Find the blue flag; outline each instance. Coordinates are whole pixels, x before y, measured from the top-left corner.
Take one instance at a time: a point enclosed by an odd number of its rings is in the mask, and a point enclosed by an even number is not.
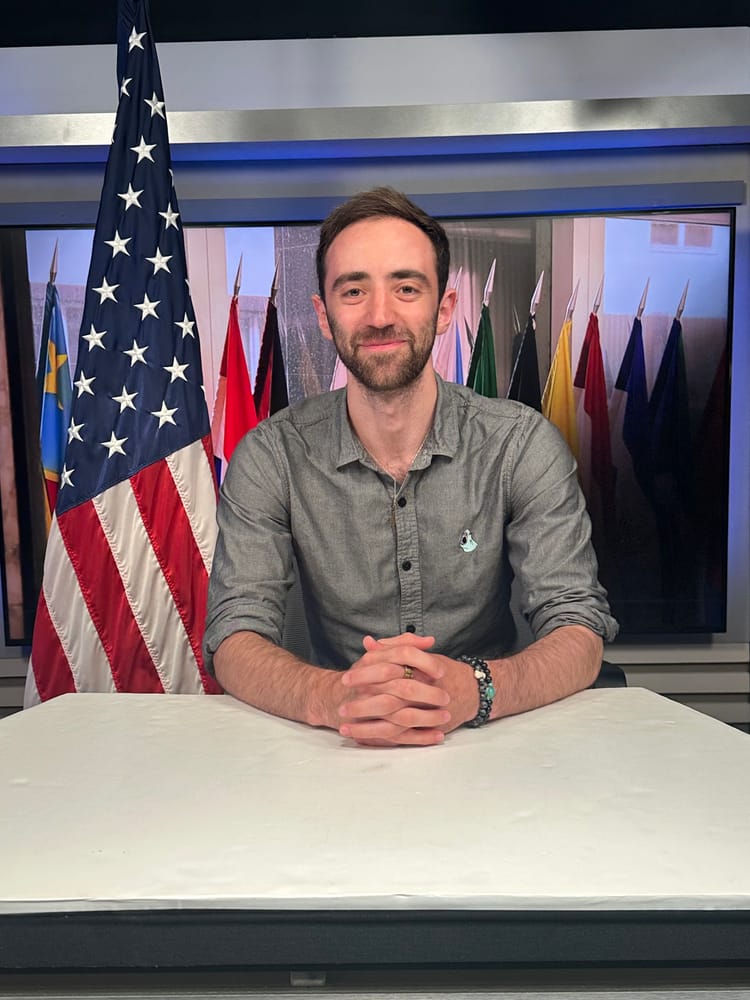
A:
[[[669,476],[672,480],[682,505],[689,506],[693,489],[692,459],[688,391],[681,321],[674,319],[667,340],[649,402],[649,413],[651,425],[651,456],[653,475],[662,479]]]
[[[633,321],[631,332],[615,384],[615,388],[626,392],[627,396],[623,421],[622,435],[632,459],[634,474],[645,496],[650,497],[652,493],[650,451],[651,442],[648,394],[641,320],[636,317]]]
[[[71,412],[72,392],[68,354],[66,326],[56,285],[49,281],[46,290],[42,341],[38,370],[43,376],[42,383],[40,433],[41,455],[47,495],[49,515],[55,508],[61,471],[63,467],[68,427]]]
[[[455,382],[460,385],[464,384],[462,348],[460,329],[458,321],[456,319],[455,328]]]

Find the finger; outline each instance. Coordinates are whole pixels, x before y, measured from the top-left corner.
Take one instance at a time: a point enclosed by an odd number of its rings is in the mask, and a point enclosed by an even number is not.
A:
[[[406,730],[404,734],[405,738],[401,738],[397,741],[380,740],[360,739],[356,740],[357,745],[363,747],[395,749],[401,746],[428,746],[439,745],[444,741],[445,735],[441,730]],[[418,738],[413,737],[414,732],[420,734]],[[430,734],[429,736],[421,734]]]
[[[382,719],[397,711],[405,706],[405,702],[395,696],[383,693],[350,700],[341,704],[338,709],[339,715],[344,719],[352,720],[375,719]]]
[[[445,692],[426,686],[427,696],[434,695],[430,701],[416,698],[407,700],[388,692],[375,692],[370,695],[346,701],[339,706],[338,712],[342,718],[359,719],[386,718],[403,710],[424,711],[429,710],[436,711],[442,716],[433,722],[422,723],[406,721],[406,725],[441,725],[450,720],[450,714],[445,712],[445,707],[448,703],[449,697]]]
[[[450,695],[445,689],[438,687],[432,683],[418,680],[416,676],[410,679],[400,677],[384,683],[358,683],[352,693],[352,700],[363,700],[382,695],[393,696],[403,703],[431,707],[446,707],[450,701]]]
[[[404,665],[395,661],[392,657],[384,656],[377,653],[366,653],[363,657],[351,666],[348,671],[342,674],[341,681],[344,686],[356,686],[362,684],[376,684],[389,682],[404,677]]]
[[[412,706],[406,706],[386,716],[384,720],[405,728],[414,729],[439,728],[448,724],[451,719],[450,712],[443,709],[425,709]]]
[[[392,637],[385,637],[378,639],[370,635],[363,637],[363,646],[368,651],[373,649],[403,644],[426,650],[432,647],[436,639],[432,636],[422,636],[412,633],[402,633],[401,635]]]
[[[367,652],[342,676],[342,683],[348,686],[364,683],[379,683],[404,677],[404,667],[409,666],[414,670],[418,670],[430,681],[438,680],[443,677],[445,670],[441,658],[425,651],[409,646],[382,646]]]
[[[365,745],[432,745],[442,742],[445,734],[439,729],[420,729],[408,728],[404,729],[385,720],[373,720],[359,723],[346,723],[340,727],[339,732],[342,736],[351,738]]]

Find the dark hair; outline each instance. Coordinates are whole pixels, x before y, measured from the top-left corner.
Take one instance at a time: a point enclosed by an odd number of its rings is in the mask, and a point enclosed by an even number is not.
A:
[[[443,297],[447,284],[450,261],[448,237],[442,225],[416,205],[405,195],[390,187],[378,187],[368,191],[359,193],[335,208],[322,223],[316,257],[317,275],[320,295],[324,299],[325,263],[326,255],[335,238],[347,227],[357,222],[377,217],[393,217],[402,219],[414,225],[427,235],[435,250],[439,299]]]

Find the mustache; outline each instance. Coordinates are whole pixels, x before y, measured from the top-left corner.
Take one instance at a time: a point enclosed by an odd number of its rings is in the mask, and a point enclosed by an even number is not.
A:
[[[402,340],[410,343],[414,342],[413,334],[406,328],[401,328],[391,325],[391,326],[380,328],[369,327],[360,332],[354,339],[353,346],[357,347],[365,345],[382,343],[397,340]]]

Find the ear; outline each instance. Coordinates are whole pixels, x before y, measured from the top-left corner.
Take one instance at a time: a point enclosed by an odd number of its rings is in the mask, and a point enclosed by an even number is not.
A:
[[[331,341],[333,340],[328,321],[326,305],[318,293],[312,295],[312,302],[316,315],[319,327],[323,337]]]
[[[450,326],[454,313],[457,302],[457,290],[448,288],[445,292],[440,303],[437,316],[436,329],[436,335],[442,335]]]

